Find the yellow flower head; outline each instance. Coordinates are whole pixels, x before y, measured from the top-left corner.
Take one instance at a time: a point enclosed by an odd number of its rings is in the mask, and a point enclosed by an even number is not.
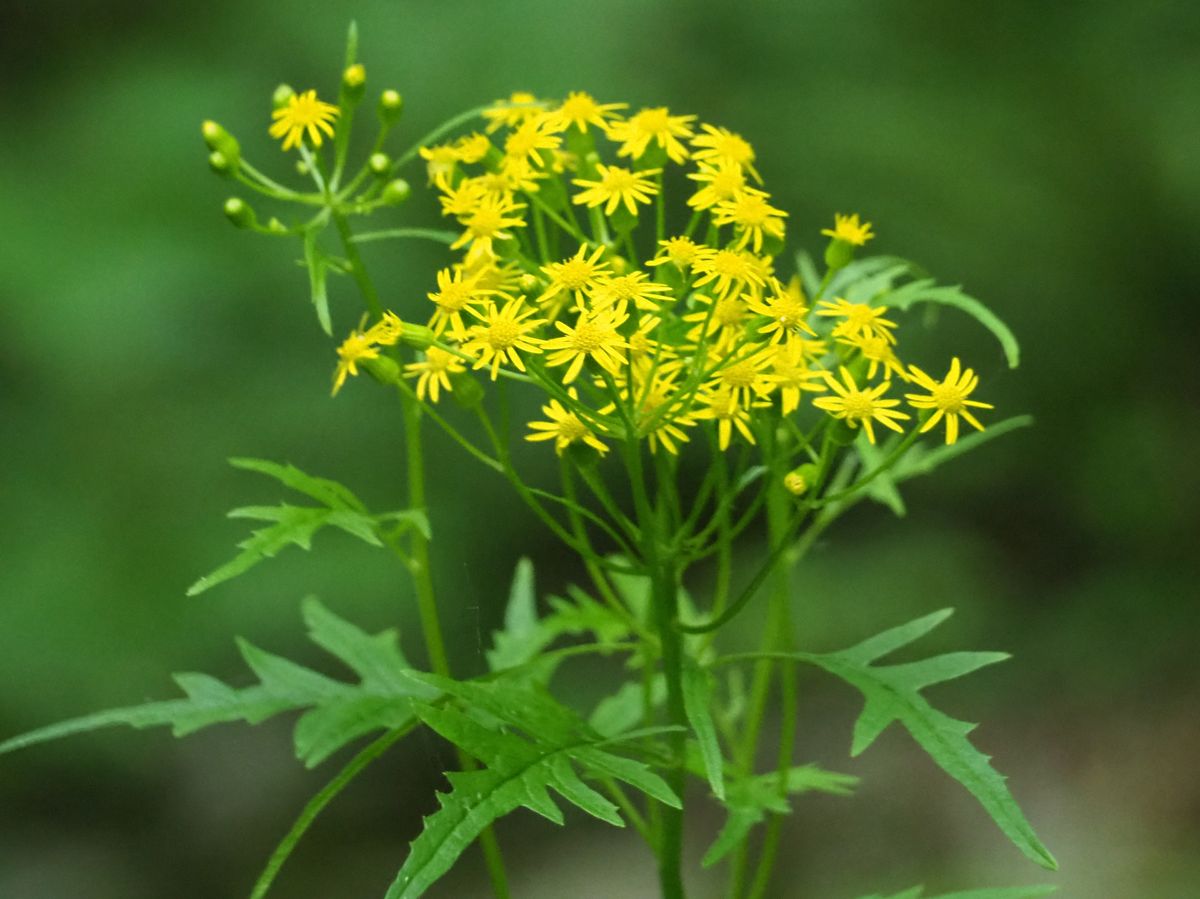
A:
[[[757,182],[762,182],[754,167],[755,153],[753,147],[741,136],[722,127],[717,127],[707,124],[701,124],[701,129],[704,133],[696,136],[691,141],[693,148],[692,156],[698,162],[706,162],[717,165],[730,164],[750,172]]]
[[[571,92],[559,107],[549,113],[547,119],[548,127],[555,131],[565,131],[574,126],[581,132],[586,132],[589,124],[603,131],[607,131],[611,125],[610,120],[618,110],[627,108],[628,104],[624,103],[599,104],[589,94],[582,92]]]
[[[620,144],[618,155],[636,159],[644,154],[652,140],[659,145],[673,162],[680,164],[688,158],[688,150],[680,140],[692,137],[694,133],[690,125],[697,117],[693,115],[671,116],[667,107],[644,108],[627,120],[614,123],[609,130],[609,137]]]
[[[748,298],[748,307],[753,312],[767,317],[769,321],[757,330],[760,335],[770,334],[772,344],[784,339],[790,339],[804,332],[815,337],[816,334],[806,321],[810,310],[805,300],[798,278],[793,278],[786,289],[782,289],[778,281],[772,281],[775,288],[770,294],[760,298]]]
[[[337,106],[319,100],[315,90],[309,90],[301,94],[292,94],[285,105],[272,113],[273,122],[268,131],[273,138],[283,138],[282,149],[286,151],[301,143],[306,132],[315,148],[323,144],[322,132],[331,137],[335,134],[331,123],[338,117],[340,111]]]
[[[532,432],[525,439],[532,442],[548,440],[554,440],[556,454],[561,456],[564,450],[573,443],[582,442],[591,447],[602,455],[608,451],[608,447],[600,441],[592,430],[581,420],[577,414],[568,410],[556,399],[551,399],[549,403],[543,406],[542,410],[549,420],[528,422]],[[576,393],[572,388],[570,395],[572,399],[576,399]]]
[[[751,417],[749,411],[740,404],[735,391],[727,387],[707,392],[702,398],[703,406],[693,414],[695,418],[701,420],[716,420],[718,427],[718,443],[722,452],[728,448],[734,427],[748,443],[755,445],[756,441],[750,426]]]
[[[952,361],[946,378],[942,381],[936,381],[916,366],[909,366],[914,382],[930,392],[928,396],[905,394],[906,398],[912,407],[920,409],[935,409],[934,413],[920,429],[921,433],[927,432],[944,417],[946,422],[946,444],[955,444],[959,431],[958,420],[960,416],[979,431],[984,429],[967,407],[993,409],[993,405],[966,398],[978,387],[978,377],[971,369],[961,370],[960,361],[956,356]]]
[[[688,205],[698,210],[706,210],[723,202],[733,200],[740,196],[746,188],[745,174],[741,167],[728,161],[720,161],[713,165],[701,163],[696,172],[688,173],[687,177],[702,185],[687,201]]]
[[[894,350],[892,342],[885,338],[871,334],[867,335],[860,334],[852,337],[839,338],[839,342],[858,350],[869,363],[867,374],[868,379],[874,379],[877,372],[882,368],[884,378],[888,377],[893,373],[906,382],[909,378]]]
[[[593,307],[597,309],[607,308],[619,302],[634,303],[639,310],[650,312],[661,311],[664,305],[672,302],[674,298],[671,288],[667,285],[649,280],[649,275],[639,270],[633,270],[622,275],[603,278],[590,294]]]
[[[714,249],[706,247],[699,253],[692,266],[694,273],[699,276],[693,283],[693,287],[699,288],[712,283],[718,296],[722,298],[739,291],[745,284],[760,288],[765,282],[763,266],[751,253],[733,249]]]
[[[658,187],[650,176],[657,174],[662,170],[657,169],[634,172],[625,168],[598,163],[596,167],[600,180],[573,179],[572,183],[585,188],[572,199],[574,203],[594,207],[607,204],[604,210],[606,215],[611,215],[622,202],[630,215],[637,216],[637,203],[649,203],[658,192]]]
[[[473,305],[477,306],[483,303],[487,297],[496,295],[499,291],[481,287],[475,277],[465,275],[461,269],[452,272],[448,269],[442,269],[437,274],[437,291],[427,293],[428,299],[435,304],[436,308],[428,325],[436,336],[442,334],[448,325],[452,325],[454,333],[461,333],[464,329],[463,312]]]
[[[433,403],[438,403],[440,396],[440,390],[444,388],[448,392],[452,390],[452,383],[449,378],[449,374],[457,374],[465,371],[465,366],[459,357],[453,353],[435,346],[430,346],[425,351],[423,361],[406,364],[404,377],[409,378],[414,377],[418,378],[416,390],[418,399],[423,401],[427,395]]]
[[[622,302],[609,309],[581,312],[574,328],[556,320],[555,326],[564,336],[544,341],[541,347],[548,352],[546,362],[550,367],[570,363],[563,377],[563,384],[569,384],[578,376],[585,361],[590,358],[611,374],[619,371],[626,360],[620,350],[627,348],[627,343],[618,332],[618,328],[628,319],[626,303]]]
[[[881,317],[888,312],[888,307],[851,303],[842,298],[838,298],[833,302],[819,300],[816,315],[827,317],[838,317],[844,319],[834,327],[832,334],[836,337],[851,339],[859,337],[878,337],[894,345],[896,338],[890,331],[896,327],[896,322]]]
[[[858,246],[862,246],[875,236],[871,231],[871,223],[867,222],[860,223],[860,216],[856,213],[851,215],[835,214],[835,227],[831,229],[822,229],[821,234]]]
[[[337,349],[338,362],[334,375],[332,395],[336,395],[343,385],[348,376],[358,376],[357,364],[364,360],[379,358],[379,350],[369,336],[358,331],[353,331]]]
[[[850,372],[844,366],[839,368],[841,383],[826,371],[825,375],[828,385],[836,395],[818,398],[813,401],[814,406],[828,412],[836,418],[844,420],[853,428],[863,427],[871,444],[876,443],[872,422],[877,422],[894,431],[903,433],[898,421],[912,417],[894,409],[901,401],[894,399],[886,399],[882,396],[890,387],[890,382],[886,381],[868,390],[860,390]]]
[[[461,236],[451,245],[451,249],[457,249],[467,244],[471,244],[471,253],[477,256],[480,254],[489,255],[493,253],[493,241],[512,238],[512,233],[506,229],[514,227],[525,227],[524,219],[517,214],[526,207],[506,197],[487,196],[481,200],[471,213],[458,219],[465,229]]]
[[[582,300],[581,294],[589,291],[597,285],[601,279],[609,275],[611,270],[608,263],[600,260],[606,248],[598,245],[589,257],[587,245],[581,245],[574,256],[557,263],[550,263],[542,267],[542,271],[550,278],[550,284],[536,301],[550,308],[548,301],[558,297],[558,301],[551,305],[560,308],[565,297],[559,294],[574,295],[578,305]]]
[[[771,379],[775,388],[780,391],[781,410],[785,416],[798,409],[802,392],[821,392],[826,390],[823,370],[808,368],[808,361],[802,341],[797,340],[777,345],[771,358]]]
[[[656,266],[668,263],[673,265],[681,271],[686,270],[700,254],[702,247],[686,236],[677,236],[660,241],[658,245],[662,248],[657,256],[647,262],[647,266]]]
[[[788,213],[769,205],[769,195],[765,192],[748,188],[739,195],[717,204],[713,216],[713,224],[720,226],[731,223],[740,237],[735,245],[742,248],[749,243],[755,253],[760,252],[764,235],[782,239],[784,231],[783,219]]]
[[[506,100],[498,100],[491,106],[483,110],[482,115],[489,122],[486,131],[490,134],[502,127],[516,128],[529,118],[541,112],[541,105],[534,94],[527,92],[515,92]]]
[[[525,366],[518,352],[541,353],[540,341],[530,334],[545,322],[540,319],[529,319],[537,312],[535,308],[522,308],[524,304],[517,298],[510,298],[501,310],[490,298],[485,310],[481,312],[468,306],[468,312],[479,321],[463,334],[466,341],[462,348],[468,354],[476,357],[475,370],[489,365],[491,380],[496,380],[500,365],[508,363],[520,371],[525,371]]]
[[[539,114],[528,118],[519,126],[510,132],[505,141],[504,151],[506,156],[514,160],[524,161],[536,167],[541,167],[543,163],[540,152],[556,150],[560,146],[562,139],[547,128],[545,118]]]

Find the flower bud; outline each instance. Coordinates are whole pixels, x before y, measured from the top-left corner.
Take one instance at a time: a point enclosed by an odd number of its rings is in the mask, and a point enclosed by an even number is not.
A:
[[[539,281],[536,276],[527,272],[521,275],[518,281],[521,290],[526,293],[532,293],[539,285]]]
[[[281,83],[275,90],[272,96],[272,101],[273,109],[280,109],[288,105],[289,101],[295,94],[294,89],[289,85],[285,83]]]
[[[364,66],[359,62],[348,67],[344,71],[342,80],[343,94],[346,100],[356,103],[362,98],[365,88],[366,74]]]
[[[230,176],[233,172],[233,167],[225,154],[215,149],[209,156],[209,164],[210,168],[214,173],[224,177]]]
[[[209,149],[214,153],[221,153],[229,167],[236,168],[237,164],[240,159],[240,146],[237,140],[220,125],[213,120],[206,120],[202,125],[202,134]],[[210,165],[212,160],[210,156]]]
[[[411,193],[411,189],[408,183],[403,179],[393,179],[384,189],[381,196],[381,200],[386,204],[391,205],[399,205],[407,200]]]
[[[817,466],[812,463],[807,463],[794,469],[784,477],[783,482],[786,489],[795,496],[800,496],[807,492],[813,485],[817,474]]]
[[[253,228],[257,223],[256,217],[252,208],[239,197],[230,197],[224,203],[223,212],[233,225],[239,228]]]
[[[434,343],[436,338],[431,329],[425,326],[415,325],[405,322],[400,338],[402,344],[420,349],[426,349]]]
[[[825,263],[832,270],[837,270],[843,268],[853,260],[854,254],[854,246],[847,241],[837,238],[831,240],[825,251]]]
[[[286,225],[276,217],[272,216],[267,224],[267,229],[274,234],[284,235],[288,233],[288,229]]]
[[[387,174],[391,165],[391,159],[386,153],[378,152],[370,156],[368,162],[368,166],[373,173],[378,176],[382,176]]]
[[[389,89],[382,92],[378,105],[378,115],[386,125],[391,125],[398,121],[403,111],[403,98],[396,90]]]

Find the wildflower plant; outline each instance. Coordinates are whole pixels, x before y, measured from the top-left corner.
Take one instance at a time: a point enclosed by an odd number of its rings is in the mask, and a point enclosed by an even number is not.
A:
[[[937,710],[921,691],[1006,658],[999,652],[959,652],[896,664],[886,659],[945,621],[950,610],[936,611],[836,652],[815,652],[796,643],[791,571],[834,522],[866,500],[905,514],[901,486],[1030,421],[1026,416],[995,419],[975,373],[956,357],[931,361],[941,380],[910,363],[903,335],[923,326],[906,314],[919,303],[956,307],[993,332],[1011,367],[1018,365],[1017,340],[983,304],[895,256],[858,256],[876,235],[861,216],[836,214],[821,261],[785,249],[796,224],[772,197],[750,141],[722,127],[659,106],[637,110],[579,92],[554,100],[520,93],[453,118],[393,158],[386,149],[403,107],[395,90],[378,94],[376,136],[352,171],[350,130],[365,103],[367,79],[352,30],[336,104],[280,87],[269,131],[296,160],[307,187],[286,187],[245,160],[236,138],[213,122],[203,124],[212,170],[280,209],[264,222],[242,196],[227,200],[224,212],[239,228],[299,243],[318,324],[334,336],[328,276],[349,276],[363,306],[336,310],[352,323],[330,347],[332,390],[373,390],[404,419],[408,494],[401,509],[377,512],[337,482],[264,460],[236,459],[232,464],[276,480],[308,503],[236,508],[231,516],[260,522],[233,558],[188,591],[202,593],[332,526],[397,557],[413,582],[427,668],[411,663],[394,630],[370,636],[310,597],[301,608],[311,640],[343,662],[353,677],[337,680],[242,642],[241,652],[257,681],[238,688],[201,674],[176,675],[184,697],[97,714],[10,739],[0,752],[107,725],[171,726],[179,736],[227,720],[252,723],[296,710],[295,753],[310,767],[368,739],[299,815],[250,893],[261,898],[317,814],[371,762],[412,732],[425,727],[455,746],[458,762],[418,837],[398,857],[386,899],[421,896],[476,841],[482,846],[495,896],[509,895],[496,820],[523,807],[561,825],[563,801],[615,826],[630,825],[656,857],[662,896],[684,896],[684,809],[701,802],[724,806],[725,824],[707,839],[701,866],[725,865],[730,898],[781,895],[770,881],[793,798],[808,791],[850,794],[857,779],[794,757],[799,672],[816,667],[852,686],[864,699],[849,751],[857,756],[897,721],[944,771],[974,796],[1020,853],[1045,868],[1056,867],[990,760],[967,739],[973,726]],[[437,514],[426,508],[423,451],[430,427],[442,432],[468,458],[503,479],[556,539],[578,557],[586,582],[539,605],[530,562],[517,561],[504,618],[477,677],[450,670],[439,621],[448,600],[433,578]],[[386,304],[359,251],[366,242],[410,239],[441,241],[448,255],[423,294]],[[411,166],[438,201],[448,227],[355,228],[407,200]],[[609,661],[606,695],[590,707],[555,690],[558,670],[585,655]],[[559,470],[556,489],[534,486],[518,465],[534,452],[545,452]],[[758,648],[727,647],[722,629],[739,615],[761,623]],[[781,727],[774,746],[763,746],[764,722],[774,698]],[[523,394],[541,413],[518,426],[509,412]],[[979,896],[1042,896],[1047,888],[980,891]],[[754,573],[735,591],[735,561]]]

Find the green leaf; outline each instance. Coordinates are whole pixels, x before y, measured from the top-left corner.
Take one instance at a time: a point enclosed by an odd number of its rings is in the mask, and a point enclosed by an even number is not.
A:
[[[947,654],[905,664],[881,665],[873,663],[929,632],[951,614],[951,610],[943,610],[884,632],[841,652],[826,654],[797,653],[794,657],[817,665],[855,686],[867,700],[854,728],[851,755],[856,756],[867,748],[890,723],[899,721],[940,767],[972,793],[1005,834],[1027,857],[1046,868],[1056,869],[1058,864],[1036,835],[1005,784],[1005,778],[990,765],[990,759],[973,746],[966,737],[976,726],[953,718],[933,708],[919,692],[926,687],[959,677],[979,668],[1009,658],[1005,653],[972,652]]]
[[[681,803],[665,782],[639,761],[618,755],[606,748],[612,742],[591,729],[574,713],[537,686],[517,681],[461,682],[431,675],[420,675],[420,680],[430,687],[463,701],[471,716],[451,707],[417,706],[417,714],[431,728],[486,766],[482,770],[447,773],[452,791],[438,796],[441,809],[425,819],[423,831],[411,845],[410,853],[386,895],[387,899],[415,899],[447,872],[461,854],[491,822],[523,806],[560,825],[564,818],[550,791],[593,816],[620,827],[623,823],[616,805],[584,782],[581,776],[619,780],[657,800],[678,808]],[[487,727],[474,716],[477,710],[524,733],[524,737],[508,729]]]
[[[955,892],[934,897],[926,897],[926,899],[1033,899],[1056,892],[1057,887],[1046,885],[1006,888],[989,888]],[[886,899],[920,899],[923,895],[923,888],[919,886],[911,888]],[[885,899],[880,893],[862,897],[860,899]]]
[[[930,302],[953,307],[972,316],[995,336],[1002,346],[1010,368],[1018,367],[1020,359],[1019,345],[1015,336],[1005,323],[980,301],[964,293],[959,286],[937,286],[933,279],[923,278],[904,285],[886,295],[886,302],[888,306],[906,310],[917,303]]]
[[[533,564],[528,558],[521,558],[518,562],[510,588],[503,629],[493,634],[493,648],[485,653],[489,669],[494,672],[505,670],[529,662],[554,639],[555,634],[541,624],[538,619]]]
[[[828,771],[814,765],[792,767],[788,770],[782,784],[778,771],[738,779],[730,783],[725,801],[728,814],[721,831],[702,859],[702,866],[711,867],[743,843],[753,826],[765,821],[766,813],[789,814],[792,808],[785,795],[814,791],[837,795],[847,795],[859,781],[857,777]]]
[[[295,728],[296,755],[310,768],[366,733],[404,727],[413,720],[412,699],[433,699],[437,691],[414,678],[397,646],[398,636],[394,630],[371,636],[340,618],[310,597],[302,605],[312,641],[338,658],[361,677],[357,684],[339,681],[239,640],[239,650],[258,683],[238,689],[206,674],[186,673],[174,675],[186,698],[156,702],[103,712],[49,726],[0,743],[1,754],[43,742],[106,727],[128,726],[140,729],[155,726],[170,726],[178,737],[215,724],[238,721],[255,724],[286,711],[306,709]]]
[[[714,688],[712,674],[700,668],[689,658],[684,661],[682,673],[682,689],[686,716],[696,737],[704,764],[705,774],[715,797],[721,800],[725,799],[725,790],[723,770],[724,760],[711,713],[711,707]]]
[[[247,506],[232,510],[227,517],[269,522],[270,526],[252,531],[251,536],[236,546],[242,551],[231,560],[188,587],[187,596],[194,596],[243,573],[289,546],[296,546],[309,551],[314,533],[325,527],[335,527],[373,546],[383,546],[379,535],[382,522],[399,520],[406,515],[414,515],[413,526],[420,526],[425,517],[418,511],[388,513],[382,516],[372,516],[360,499],[344,486],[334,481],[309,475],[291,465],[282,465],[264,460],[248,458],[234,458],[229,461],[234,467],[263,474],[290,488],[322,503],[323,507],[295,506],[285,503],[275,506]]]
[[[989,426],[983,432],[972,432],[964,435],[954,444],[939,446],[933,449],[926,449],[919,443],[914,445],[897,464],[891,473],[893,480],[899,482],[930,473],[945,463],[1011,431],[1032,425],[1034,421],[1033,416],[1021,415],[1008,418]]]
[[[305,229],[303,242],[304,250],[304,263],[308,271],[311,299],[323,331],[328,335],[332,336],[332,326],[327,294],[326,279],[329,263],[328,257],[319,247],[317,242],[320,231],[324,229],[324,223]]]
[[[646,688],[639,680],[626,682],[613,693],[598,702],[588,720],[594,730],[606,737],[615,737],[629,732],[646,719]],[[649,701],[652,707],[660,707],[666,700],[666,679],[660,671],[651,677]]]

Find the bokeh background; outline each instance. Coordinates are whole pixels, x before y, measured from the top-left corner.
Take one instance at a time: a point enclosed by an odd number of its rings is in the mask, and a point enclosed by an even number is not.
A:
[[[410,592],[390,562],[336,533],[195,600],[183,589],[228,556],[244,525],[222,519],[228,507],[278,498],[272,486],[224,464],[233,454],[277,458],[344,481],[380,508],[400,494],[400,421],[365,383],[328,399],[332,347],[314,323],[295,245],[233,230],[219,212],[230,187],[208,173],[198,122],[214,116],[236,133],[259,166],[286,177],[289,163],[266,136],[270,92],[279,81],[334,93],[347,20],[357,17],[372,90],[395,85],[408,99],[399,147],[453,112],[523,88],[554,97],[571,90],[698,114],[750,137],[777,203],[790,212],[790,241],[817,251],[832,212],[858,210],[877,224],[873,250],[905,255],[989,302],[1022,337],[1024,364],[1010,373],[991,338],[951,312],[942,318],[945,346],[962,347],[1003,413],[1030,411],[1039,421],[910,489],[907,520],[864,507],[833,530],[798,577],[798,639],[827,649],[947,604],[959,609],[930,646],[1011,650],[1015,660],[938,691],[940,705],[983,726],[976,732],[1063,866],[1052,876],[1028,866],[967,796],[896,730],[858,761],[846,758],[857,696],[813,673],[802,682],[800,756],[865,778],[855,798],[798,800],[772,896],[847,899],[867,892],[1052,882],[1068,897],[1182,899],[1200,895],[1200,688],[1197,683],[1198,393],[1196,286],[1200,281],[1200,8],[1185,2],[691,2],[663,0],[313,3],[20,0],[0,7],[0,222],[0,737],[94,709],[172,695],[168,671],[203,670],[245,683],[232,635],[317,663],[301,638],[297,600],[311,591],[363,626],[416,630]],[[165,733],[101,732],[0,759],[0,898],[201,899],[242,896],[297,810],[334,770],[304,771],[290,759],[290,721],[225,727],[178,742]],[[434,439],[432,496],[437,568],[457,670],[477,670],[516,558],[532,555],[546,591],[578,577],[538,524],[456,449]],[[277,885],[281,897],[379,896],[400,862],[450,754],[430,738],[410,738],[348,790],[311,832]],[[501,825],[517,897],[653,897],[654,871],[634,836],[574,819],[565,831],[523,812]],[[370,253],[397,310],[417,306],[442,255],[436,247],[393,246]],[[484,896],[472,856],[430,895]],[[696,860],[719,821],[698,795],[688,855]],[[339,332],[357,318],[349,283],[332,286]],[[427,197],[385,217],[415,225],[436,220]],[[695,878],[695,895],[717,897],[719,879]]]

